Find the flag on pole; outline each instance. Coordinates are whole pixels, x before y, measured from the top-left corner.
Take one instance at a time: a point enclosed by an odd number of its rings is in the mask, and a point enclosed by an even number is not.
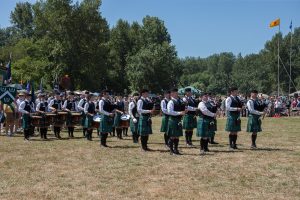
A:
[[[292,29],[292,19],[289,27],[290,29],[291,31]]]
[[[281,25],[280,24],[280,18],[279,18],[275,20],[270,23],[270,28],[277,26]]]
[[[35,103],[35,99],[34,90],[34,84],[32,80],[31,85],[32,85],[31,88],[31,102]]]
[[[31,88],[30,87],[30,81],[27,81],[26,90],[29,94]]]

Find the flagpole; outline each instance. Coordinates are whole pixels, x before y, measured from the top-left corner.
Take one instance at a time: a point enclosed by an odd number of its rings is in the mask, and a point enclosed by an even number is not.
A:
[[[279,66],[279,58],[280,60],[279,55],[279,44],[280,30],[280,25],[279,23],[278,36],[278,55],[277,56],[278,60],[277,58],[278,64],[277,62],[278,66],[278,71],[277,76],[278,86],[277,90],[278,89],[277,94],[278,98],[279,96],[280,85],[279,87],[280,83],[279,70],[280,69]]]
[[[292,30],[292,26],[291,28],[291,34],[290,43],[291,41],[290,46],[290,67],[289,71],[290,75],[289,84],[289,95],[291,92],[291,81],[292,81],[291,77],[291,73],[292,69],[291,68],[292,54],[292,33],[293,35]]]

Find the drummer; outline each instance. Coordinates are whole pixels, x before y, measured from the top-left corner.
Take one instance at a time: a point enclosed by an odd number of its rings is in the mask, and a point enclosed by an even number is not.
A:
[[[115,127],[117,134],[117,138],[119,139],[123,139],[122,137],[122,133],[123,127],[121,125],[121,117],[123,114],[124,109],[124,105],[122,101],[122,97],[120,96],[117,97],[116,106],[116,110],[114,111],[116,111],[114,119],[114,123],[113,126]]]
[[[93,128],[92,124],[94,115],[95,115],[95,109],[94,98],[93,94],[89,94],[88,96],[87,94],[87,102],[84,107],[84,112],[86,117],[85,119],[85,123],[84,128],[86,128],[86,139],[90,141],[92,141],[92,136]]]
[[[48,106],[48,109],[53,112],[57,113],[57,111],[61,111],[62,110],[62,106],[61,97],[59,92],[56,92],[55,94],[55,98],[51,100]],[[61,127],[55,123],[54,126],[54,131],[55,137],[58,137],[56,138],[61,139],[60,133],[61,129]],[[56,116],[56,121],[58,121],[59,120],[59,116]]]
[[[138,143],[139,138],[138,129],[139,113],[137,111],[137,102],[139,98],[139,94],[134,92],[132,100],[129,104],[129,112],[128,110],[130,117],[130,129],[132,133],[133,144],[134,143]]]
[[[21,102],[20,106],[19,107],[19,112],[22,113],[22,127],[24,131],[24,139],[25,141],[29,141],[30,133],[31,127],[32,129],[31,124],[30,113],[34,112],[33,111],[30,105],[31,95],[26,92],[22,93],[19,94],[21,95],[25,95],[25,100]]]
[[[77,110],[77,105],[74,99],[74,93],[72,92],[70,92],[67,97],[67,100],[65,100],[63,106],[63,110],[67,111],[68,113],[66,123],[66,125],[68,129],[68,136],[72,138],[74,138],[74,124],[71,111],[72,112],[76,112]]]
[[[84,128],[85,121],[85,117],[86,117],[84,113],[84,107],[87,102],[87,97],[89,93],[90,92],[86,91],[82,94],[81,99],[78,104],[77,106],[78,112],[79,110],[82,114],[82,121],[81,125],[83,126],[83,136],[85,137],[86,132],[86,128]]]
[[[38,94],[39,100],[36,107],[36,112],[40,114],[42,117],[42,119],[40,121],[40,131],[41,139],[47,139],[47,131],[48,127],[46,123],[46,118],[45,114],[48,110],[48,104],[46,100],[45,102],[45,94],[41,93]]]

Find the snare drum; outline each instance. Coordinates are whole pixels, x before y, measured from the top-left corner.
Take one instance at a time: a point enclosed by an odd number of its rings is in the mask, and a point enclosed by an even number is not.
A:
[[[130,115],[129,114],[125,114],[121,116],[120,127],[124,128],[128,128],[130,125]]]
[[[100,115],[95,115],[93,118],[92,127],[98,129],[100,125],[101,117]]]
[[[31,117],[31,125],[35,127],[40,127],[41,125],[41,121],[42,117],[40,116],[34,115],[32,116]]]
[[[76,124],[80,124],[81,122],[81,113],[79,112],[71,112],[72,119],[72,123],[75,125]]]
[[[55,121],[56,114],[52,113],[45,113],[45,124],[47,124],[47,126],[52,125]]]

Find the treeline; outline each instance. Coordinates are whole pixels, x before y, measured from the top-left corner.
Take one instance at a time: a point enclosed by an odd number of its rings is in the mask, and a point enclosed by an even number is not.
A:
[[[163,21],[156,17],[145,16],[141,24],[137,22],[130,23],[121,19],[110,29],[108,23],[101,13],[101,0],[84,0],[79,3],[71,0],[44,0],[34,4],[26,3],[17,3],[15,8],[11,15],[12,26],[0,29],[0,59],[8,61],[10,52],[12,52],[12,74],[14,82],[33,80],[37,84],[42,80],[44,87],[51,88],[56,77],[61,77],[68,74],[72,82],[72,89],[85,89],[97,91],[107,87],[117,93],[128,93],[146,87],[156,93],[174,86],[183,86],[192,85],[202,90],[208,90],[220,94],[225,94],[229,86],[238,85],[242,92],[248,92],[251,88],[256,88],[266,93],[276,92],[277,84],[277,40],[279,36],[281,47],[281,57],[285,66],[289,68],[290,35],[283,36],[278,34],[265,44],[265,48],[258,54],[249,55],[244,57],[230,53],[223,53],[205,58],[198,58],[190,57],[182,59],[178,58],[175,46],[171,44],[171,37]],[[300,29],[296,28],[293,35],[292,59],[293,73],[292,78],[298,88],[300,84]],[[287,91],[289,78],[281,66],[281,91]]]

